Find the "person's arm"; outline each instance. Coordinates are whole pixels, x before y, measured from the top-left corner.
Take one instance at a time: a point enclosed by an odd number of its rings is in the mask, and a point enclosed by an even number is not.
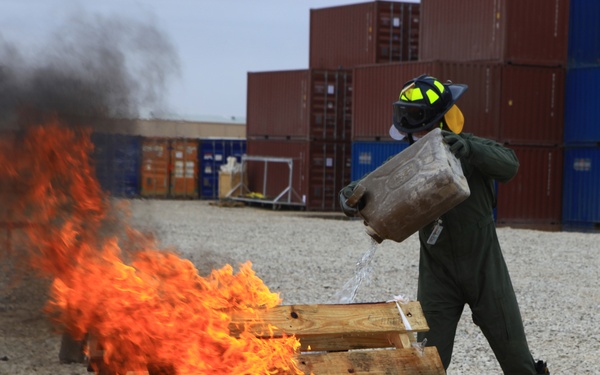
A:
[[[460,159],[476,168],[485,175],[504,183],[512,179],[517,173],[519,166],[519,162],[513,150],[509,149],[494,141],[487,139],[474,136],[470,134],[455,134],[451,132],[444,131],[443,134],[444,139],[450,146],[451,151]]]

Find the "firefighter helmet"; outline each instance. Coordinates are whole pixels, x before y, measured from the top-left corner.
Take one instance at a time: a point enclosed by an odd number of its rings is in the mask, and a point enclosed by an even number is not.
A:
[[[405,134],[415,133],[428,130],[441,123],[442,118],[448,113],[445,120],[450,130],[456,133],[460,133],[462,129],[463,116],[455,103],[463,93],[467,90],[468,86],[463,84],[454,84],[450,82],[443,84],[435,78],[427,75],[422,75],[405,83],[399,96],[399,100],[393,104],[393,124],[390,130],[390,135],[396,139],[403,139]]]

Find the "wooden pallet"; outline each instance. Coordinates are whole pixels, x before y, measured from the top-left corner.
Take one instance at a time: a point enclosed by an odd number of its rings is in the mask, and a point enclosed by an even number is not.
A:
[[[296,357],[299,367],[305,374],[323,375],[346,374],[360,375],[367,374],[404,375],[408,374],[431,375],[446,374],[436,347],[418,347],[415,338],[415,332],[425,332],[429,330],[419,302],[411,302],[404,304],[392,302],[380,303],[346,304],[284,305],[265,310],[258,310],[253,313],[234,313],[230,327],[230,335],[238,336],[246,329],[257,337],[267,339],[295,335],[301,343],[300,352]],[[103,365],[103,351],[99,349],[94,337],[90,336],[89,340],[90,354],[88,369],[100,375],[115,375]],[[148,366],[148,374],[153,375],[176,374],[172,369]],[[407,323],[403,323],[400,307]]]
[[[238,335],[245,326],[259,338],[282,337],[283,334],[296,336],[301,344],[301,352],[297,357],[300,369],[307,374],[323,375],[342,374],[380,374],[395,375],[408,374],[431,375],[446,374],[435,346],[420,348],[415,341],[415,333],[429,330],[419,302],[410,302],[406,304],[387,302],[385,303],[298,305],[278,306],[268,310],[258,312],[260,323],[256,323],[256,314],[234,314],[230,327],[232,335]],[[410,329],[405,326],[398,307],[401,307]],[[267,324],[277,327],[269,331]]]

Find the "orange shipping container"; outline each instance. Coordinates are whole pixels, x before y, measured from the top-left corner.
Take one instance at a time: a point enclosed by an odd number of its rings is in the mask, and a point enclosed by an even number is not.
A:
[[[167,197],[169,192],[169,162],[170,158],[169,145],[169,140],[165,138],[145,138],[142,142],[142,149],[141,188],[140,195],[146,197]]]
[[[170,193],[172,197],[189,198],[198,198],[198,140],[190,139],[179,139],[171,141]]]

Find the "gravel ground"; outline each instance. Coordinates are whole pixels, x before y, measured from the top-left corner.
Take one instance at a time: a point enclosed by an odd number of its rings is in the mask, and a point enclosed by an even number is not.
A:
[[[203,201],[132,200],[133,221],[137,227],[152,230],[165,246],[173,246],[185,258],[190,259],[203,275],[226,264],[236,266],[250,260],[257,274],[272,291],[280,293],[284,304],[336,303],[346,282],[355,276],[358,263],[367,252],[372,254],[369,270],[356,295],[355,302],[373,302],[386,301],[399,294],[415,299],[418,273],[418,240],[415,235],[400,244],[387,241],[375,246],[359,220],[345,220],[341,214],[290,211],[256,207],[219,207]],[[499,227],[498,232],[520,305],[532,354],[547,361],[552,374],[594,374],[600,367],[600,289],[597,285],[600,266],[600,233],[547,232]],[[2,272],[0,282],[0,374],[24,375],[29,374],[88,374],[83,364],[59,364],[60,336],[56,334],[40,310],[46,298],[46,282],[26,276],[17,287],[8,287],[10,272]],[[484,337],[471,320],[467,305],[458,328],[453,360],[448,375],[501,374],[500,369]]]

